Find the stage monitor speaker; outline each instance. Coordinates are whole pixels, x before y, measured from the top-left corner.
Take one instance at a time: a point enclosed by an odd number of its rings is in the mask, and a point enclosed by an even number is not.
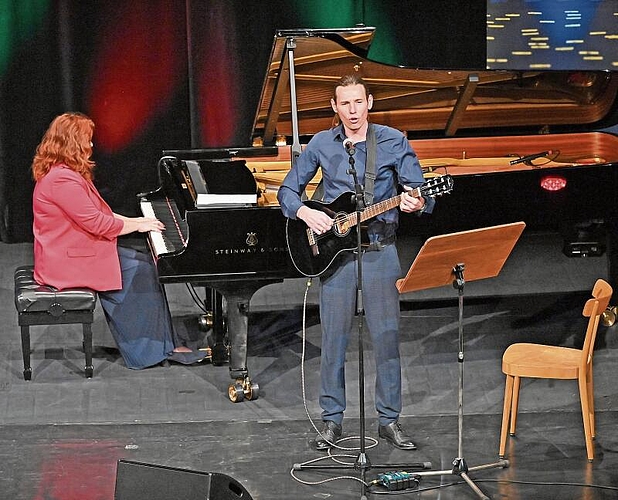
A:
[[[119,460],[117,466],[115,492],[115,500],[245,500],[252,500],[251,496],[239,482],[224,474],[202,472],[124,460]]]

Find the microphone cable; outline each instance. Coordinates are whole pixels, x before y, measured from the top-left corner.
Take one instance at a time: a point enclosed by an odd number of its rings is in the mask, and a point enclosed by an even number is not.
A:
[[[352,480],[363,484],[368,487],[369,484],[354,476],[344,475],[329,478],[317,481],[307,481],[298,477],[295,472],[301,470],[303,466],[314,464],[321,461],[329,459],[341,465],[354,467],[354,463],[341,460],[343,458],[357,459],[355,455],[343,453],[337,454],[332,454],[332,448],[336,448],[344,452],[355,451],[360,450],[360,447],[346,447],[339,444],[346,441],[357,440],[360,442],[361,436],[349,436],[347,437],[338,439],[335,443],[331,443],[331,448],[328,449],[327,455],[319,457],[300,463],[294,464],[290,470],[290,474],[293,479],[302,484],[309,485],[318,485],[338,480]],[[317,434],[323,438],[324,437],[317,427],[312,417],[307,403],[306,390],[305,362],[306,356],[306,331],[307,299],[310,288],[312,285],[312,278],[308,278],[306,286],[303,301],[302,324],[302,341],[301,364],[301,390],[304,410],[311,425]],[[376,447],[378,443],[377,439],[369,437],[364,438],[372,443],[365,448],[370,449]]]

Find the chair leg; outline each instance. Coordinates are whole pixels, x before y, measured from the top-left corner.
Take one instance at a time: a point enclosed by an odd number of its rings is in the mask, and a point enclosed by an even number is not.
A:
[[[590,365],[588,369],[587,376],[587,385],[588,401],[588,405],[590,418],[591,436],[594,440],[596,436],[595,421],[594,396],[594,389],[593,374],[592,365]]]
[[[509,424],[513,391],[513,377],[508,375],[506,377],[502,422],[499,449],[499,457],[504,459],[507,437],[507,432]]]
[[[589,462],[592,462],[594,458],[594,445],[592,440],[591,427],[591,418],[589,404],[589,396],[587,391],[588,387],[586,376],[580,373],[578,380],[583,421],[585,438],[587,457]]]
[[[24,380],[28,381],[31,380],[32,372],[31,364],[30,359],[30,334],[28,325],[21,325],[21,342],[22,346],[23,366],[24,366],[23,373]]]
[[[90,323],[83,323],[83,339],[85,358],[86,365],[85,368],[85,374],[86,378],[92,378],[93,374],[92,353],[92,331]]]
[[[511,413],[510,426],[510,435],[514,436],[516,432],[517,416],[518,412],[518,408],[520,388],[521,378],[516,376],[513,379],[513,393]]]

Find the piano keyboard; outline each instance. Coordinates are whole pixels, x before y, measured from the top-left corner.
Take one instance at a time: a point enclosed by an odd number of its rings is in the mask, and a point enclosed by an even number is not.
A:
[[[153,231],[149,232],[149,237],[154,253],[158,256],[182,250],[186,247],[187,233],[186,227],[178,212],[175,202],[172,200],[141,200],[140,205],[141,211],[145,217],[154,217],[161,221],[165,226],[165,230],[161,233]]]

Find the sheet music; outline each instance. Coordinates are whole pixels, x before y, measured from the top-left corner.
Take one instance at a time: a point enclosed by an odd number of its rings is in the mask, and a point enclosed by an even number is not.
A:
[[[221,207],[240,206],[253,206],[257,204],[257,194],[219,194],[205,193],[197,195],[196,206],[198,208],[211,208],[219,206]]]
[[[210,208],[221,207],[240,206],[238,207],[257,205],[257,193],[210,193],[202,171],[198,162],[193,160],[185,160],[187,167],[196,195],[196,208]]]

